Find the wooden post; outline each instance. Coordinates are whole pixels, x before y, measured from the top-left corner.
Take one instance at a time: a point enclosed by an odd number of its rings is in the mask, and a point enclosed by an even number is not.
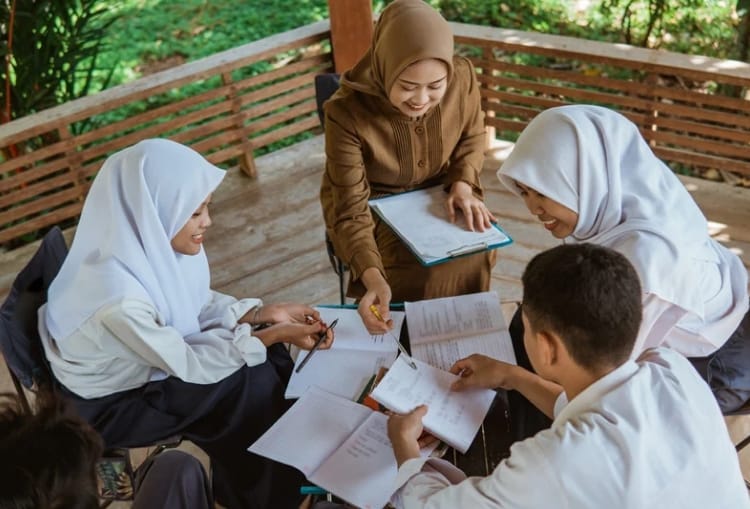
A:
[[[660,76],[655,73],[649,73],[642,82],[644,86],[642,90],[638,95],[639,99],[647,99],[649,108],[644,116],[644,124],[642,126],[646,133],[642,132],[646,141],[652,150],[656,149],[657,142],[653,137],[652,133],[655,133],[659,128],[658,121],[660,110],[659,98],[656,91],[659,84]]]
[[[489,150],[493,148],[497,133],[495,127],[487,124],[485,128],[487,136],[486,143],[486,150]],[[494,54],[493,49],[489,47],[485,47],[483,50],[483,58],[488,62],[494,62]],[[493,107],[489,107],[485,112],[486,118],[494,118],[496,115],[496,109],[493,103]],[[491,76],[495,73],[490,69],[482,69],[481,73]],[[478,83],[480,90],[483,86],[481,83]],[[486,101],[485,96],[481,100]],[[489,85],[483,85],[485,87],[489,87]],[[490,101],[494,103],[496,101]],[[498,104],[497,108],[499,108]]]
[[[84,161],[81,152],[75,149],[75,137],[70,129],[70,124],[66,122],[65,124],[60,125],[57,130],[61,142],[65,142],[66,147],[65,152],[65,157],[68,163],[68,168],[67,172],[71,175],[71,181],[78,194],[76,201],[83,203],[87,194],[88,189],[86,185],[86,180],[83,174],[83,165]],[[36,198],[40,198],[38,195]]]
[[[341,73],[352,68],[370,47],[373,31],[373,17],[371,0],[328,0],[331,31],[331,39],[333,56],[336,72]]]
[[[221,75],[223,84],[228,86],[227,100],[232,104],[232,113],[235,117],[235,130],[238,141],[243,148],[243,153],[239,160],[239,166],[244,173],[251,178],[257,178],[257,170],[254,159],[253,152],[253,147],[250,138],[250,134],[248,130],[245,126],[241,109],[241,101],[236,87],[232,85],[233,80],[230,72],[223,72]]]

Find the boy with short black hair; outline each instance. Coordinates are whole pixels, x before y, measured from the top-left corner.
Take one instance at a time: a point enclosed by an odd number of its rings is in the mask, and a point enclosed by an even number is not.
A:
[[[407,415],[390,417],[389,432],[399,468],[394,504],[398,507],[546,508],[553,507],[582,508],[749,508],[750,504],[733,447],[720,412],[710,390],[684,357],[667,349],[648,350],[635,360],[629,360],[641,319],[641,294],[638,275],[624,256],[612,250],[590,244],[562,245],[540,254],[529,263],[524,274],[523,320],[525,327],[524,343],[536,373],[476,354],[457,362],[451,370],[463,376],[454,385],[456,391],[476,387],[516,389],[554,420],[551,428],[511,447],[511,454],[486,478],[467,478],[461,471],[441,459],[420,459],[417,438],[422,432],[421,418],[429,410],[423,405]]]
[[[40,391],[35,394],[35,408],[33,413],[25,412],[18,397],[9,393],[0,393],[0,509],[96,509],[100,508],[95,467],[103,451],[102,440],[92,427],[74,412],[70,403],[57,393]],[[206,473],[196,458],[182,451],[170,450],[152,457],[139,468],[131,509],[207,509],[214,506]]]

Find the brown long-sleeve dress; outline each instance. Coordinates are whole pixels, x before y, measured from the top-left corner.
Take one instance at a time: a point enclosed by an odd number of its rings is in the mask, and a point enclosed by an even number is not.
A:
[[[480,181],[486,138],[479,91],[473,68],[467,59],[452,56],[453,43],[448,24],[431,7],[421,2],[403,1],[393,3],[384,11],[376,28],[372,49],[353,69],[343,75],[341,89],[325,104],[326,170],[323,177],[320,196],[328,235],[337,255],[352,269],[348,295],[357,298],[365,294],[365,289],[359,279],[366,268],[375,267],[382,272],[391,288],[393,301],[417,300],[489,290],[495,251],[481,253],[425,268],[384,222],[372,214],[367,203],[370,198],[441,184],[448,190],[452,183],[460,180],[469,183],[477,196],[482,197]],[[421,117],[411,118],[398,111],[389,101],[386,92],[406,66],[425,58],[436,58],[445,61],[450,72],[447,90],[441,102]]]

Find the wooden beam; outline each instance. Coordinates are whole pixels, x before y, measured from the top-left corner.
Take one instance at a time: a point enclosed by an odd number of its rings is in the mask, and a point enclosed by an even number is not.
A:
[[[336,73],[341,73],[352,68],[367,51],[370,46],[373,33],[373,17],[371,0],[328,0],[330,20],[332,49]]]

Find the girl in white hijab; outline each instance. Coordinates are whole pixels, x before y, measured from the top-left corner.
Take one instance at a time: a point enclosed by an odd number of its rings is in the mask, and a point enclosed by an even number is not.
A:
[[[709,236],[705,217],[673,172],[653,154],[635,125],[622,115],[604,107],[577,105],[549,109],[538,115],[521,134],[511,155],[498,172],[499,179],[513,192],[523,198],[528,208],[552,235],[567,242],[591,242],[612,248],[624,254],[636,268],[642,282],[644,313],[642,325],[633,355],[637,356],[645,349],[662,345],[670,347],[689,357],[710,384],[723,410],[729,411],[737,408],[750,398],[750,321],[747,317],[748,303],[747,272],[739,258]]]
[[[325,327],[314,309],[301,304],[265,305],[258,299],[238,300],[211,290],[209,269],[202,243],[211,224],[208,202],[225,174],[192,149],[169,140],[155,139],[140,142],[107,158],[87,196],[70,252],[50,288],[47,305],[40,309],[40,335],[55,378],[83,415],[103,437],[108,448],[141,446],[178,435],[189,439],[206,451],[211,459],[216,500],[228,507],[297,507],[297,485],[302,480],[294,470],[251,454],[245,451],[289,406],[282,396],[293,366],[282,341],[309,349]],[[330,332],[323,345],[329,347],[333,337]]]

